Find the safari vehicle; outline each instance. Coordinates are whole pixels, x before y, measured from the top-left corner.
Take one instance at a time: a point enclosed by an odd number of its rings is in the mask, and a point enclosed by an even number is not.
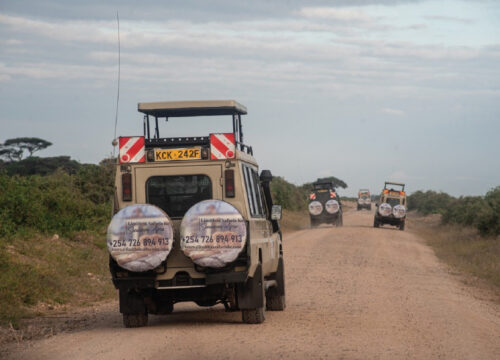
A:
[[[380,201],[376,204],[377,210],[375,213],[374,222],[374,227],[378,228],[381,225],[387,224],[399,227],[400,230],[404,230],[405,226],[407,202],[404,183],[385,182],[384,187],[380,196]],[[397,186],[396,190],[392,187]]]
[[[316,227],[323,223],[334,225],[338,227],[343,225],[343,216],[341,200],[337,192],[336,191],[332,182],[315,182],[309,196],[309,203],[308,208],[310,216],[310,222],[312,228]]]
[[[364,208],[368,210],[371,210],[372,206],[371,205],[371,198],[370,191],[367,189],[360,189],[358,192],[357,209],[358,211]]]
[[[263,323],[266,310],[285,310],[285,292],[282,235],[280,228],[281,206],[273,204],[270,188],[272,177],[270,170],[264,170],[259,174],[252,147],[243,143],[241,116],[248,112],[244,106],[232,100],[138,103],[138,111],[144,114],[144,136],[119,137],[120,153],[116,168],[114,207],[114,216],[108,228],[107,241],[110,258],[110,270],[114,286],[119,290],[119,307],[125,327],[147,326],[148,314],[170,314],[177,302],[193,301],[200,306],[224,305],[227,311],[241,311],[243,323]],[[231,116],[233,132],[190,137],[160,137],[159,122],[175,117],[217,116]]]

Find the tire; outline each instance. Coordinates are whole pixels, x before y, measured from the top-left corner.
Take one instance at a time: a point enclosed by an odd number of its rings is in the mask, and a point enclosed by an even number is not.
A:
[[[374,220],[374,225],[372,225],[376,228],[379,228],[380,225],[376,218]]]
[[[316,226],[316,221],[314,219],[310,219],[310,226],[311,228],[315,228],[317,225]]]
[[[372,208],[371,204],[370,203],[368,210],[369,209],[371,212]]]
[[[137,314],[123,314],[123,322],[125,327],[128,328],[134,328],[147,326],[148,322],[148,314],[146,311],[145,313]]]
[[[246,309],[242,310],[242,319],[243,323],[248,324],[262,324],[265,320],[265,303],[264,306],[253,309]],[[264,277],[262,271],[260,271],[260,282],[259,289],[256,291],[261,291],[264,299],[266,298],[265,293],[265,286]]]
[[[400,223],[399,228],[401,231],[404,231],[405,227],[405,221],[404,221]]]

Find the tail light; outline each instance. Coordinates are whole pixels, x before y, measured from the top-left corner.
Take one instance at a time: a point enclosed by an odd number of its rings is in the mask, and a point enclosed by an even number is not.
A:
[[[309,197],[310,200],[315,200],[316,199],[316,195],[313,193],[311,193]]]
[[[125,201],[131,201],[132,199],[132,177],[131,173],[126,173],[122,174],[122,200]]]
[[[336,198],[336,196],[335,192],[330,191],[330,198]]]
[[[230,169],[226,170],[225,171],[225,197],[230,198],[234,198],[235,196],[234,177],[234,170],[228,170]]]

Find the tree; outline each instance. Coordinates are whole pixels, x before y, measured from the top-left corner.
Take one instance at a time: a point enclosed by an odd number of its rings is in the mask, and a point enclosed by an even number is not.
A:
[[[346,189],[348,186],[344,181],[333,176],[328,177],[320,178],[319,178],[315,181],[318,182],[331,182],[335,188],[341,188]],[[312,187],[314,183],[306,183],[301,186],[304,190],[305,190],[309,191]]]
[[[2,157],[7,159],[12,162],[13,161],[18,161],[22,160],[23,150],[17,149],[11,147],[7,147],[1,144],[0,145],[0,157]]]
[[[43,139],[26,137],[22,137],[20,138],[16,138],[5,140],[4,144],[0,144],[0,157],[8,158],[10,162],[11,161],[18,161],[22,160],[25,151],[29,152],[29,157],[32,157],[34,152],[42,150],[52,145],[52,143]]]

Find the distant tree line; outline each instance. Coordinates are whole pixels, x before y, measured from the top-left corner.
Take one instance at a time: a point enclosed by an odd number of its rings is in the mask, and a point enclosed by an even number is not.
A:
[[[442,214],[442,224],[456,224],[464,226],[471,226],[477,228],[482,235],[487,235],[496,236],[500,235],[500,186],[498,186],[488,192],[483,196],[463,196],[456,198],[446,193],[431,191],[417,191],[408,197],[408,202],[409,210],[416,210],[424,215],[431,214]]]

